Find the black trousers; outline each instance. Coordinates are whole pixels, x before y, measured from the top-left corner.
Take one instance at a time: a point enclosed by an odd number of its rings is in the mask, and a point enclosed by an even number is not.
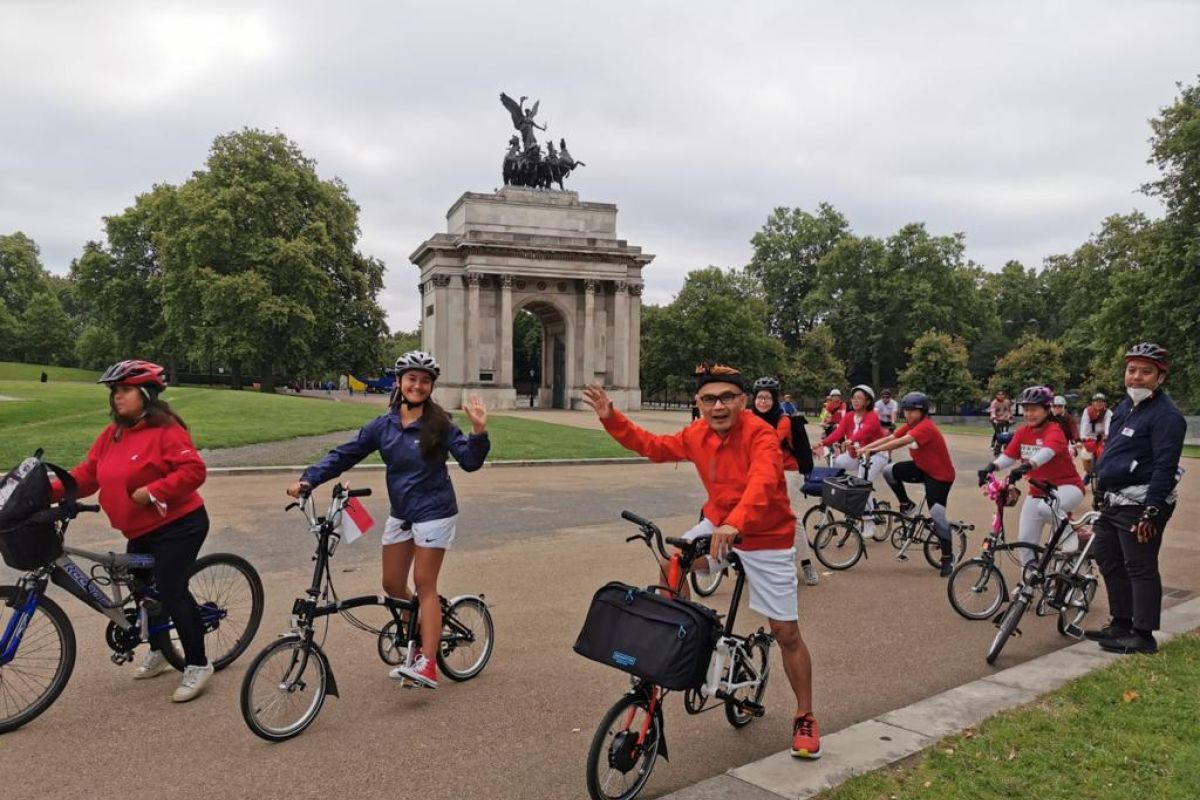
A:
[[[1159,533],[1145,543],[1139,543],[1130,528],[1142,517],[1143,505],[1107,507],[1093,526],[1095,540],[1093,551],[1104,579],[1111,616],[1117,624],[1128,624],[1140,631],[1150,632],[1159,629],[1162,604],[1162,583],[1159,570],[1158,559],[1166,524],[1173,513],[1175,506],[1164,506],[1161,511]]]
[[[187,665],[203,666],[207,663],[203,627],[197,605],[188,588],[188,572],[196,560],[209,529],[209,520],[205,507],[200,508],[149,533],[128,542],[126,552],[152,555],[155,560],[152,575],[164,613],[173,621],[183,648]],[[161,617],[154,624],[163,622]]]

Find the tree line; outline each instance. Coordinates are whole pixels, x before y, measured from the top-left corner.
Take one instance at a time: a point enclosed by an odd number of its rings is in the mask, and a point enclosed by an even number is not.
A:
[[[944,408],[977,402],[1001,387],[1011,392],[1033,384],[1049,384],[1059,391],[1121,393],[1122,354],[1131,343],[1154,340],[1171,351],[1170,391],[1188,411],[1200,411],[1200,229],[1200,86],[1179,86],[1179,97],[1151,121],[1150,162],[1158,167],[1159,179],[1139,188],[1164,203],[1165,215],[1154,220],[1139,212],[1111,215],[1099,223],[1099,230],[1072,252],[1047,256],[1039,269],[1012,260],[993,273],[965,257],[965,235],[933,233],[916,221],[885,237],[856,234],[845,216],[827,202],[812,210],[777,207],[752,239],[753,256],[743,269],[708,268],[692,272],[671,304],[644,308],[641,380],[644,396],[684,391],[697,361],[718,356],[754,374],[778,375],[793,394],[822,398],[830,388],[857,384],[928,391]]]

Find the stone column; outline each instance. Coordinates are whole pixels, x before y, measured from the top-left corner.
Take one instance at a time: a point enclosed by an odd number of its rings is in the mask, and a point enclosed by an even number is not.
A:
[[[595,352],[595,336],[594,319],[595,295],[597,288],[597,281],[590,279],[585,280],[584,295],[583,343],[582,363],[583,375],[583,385],[591,384],[594,380],[595,370],[594,362]]]
[[[629,379],[627,386],[631,389],[640,389],[640,340],[641,298],[644,284],[634,283],[628,286],[629,302],[628,312],[629,318],[629,332],[628,351],[629,355],[628,368]],[[640,408],[640,394],[637,401],[637,408]]]
[[[627,281],[616,281],[614,285],[614,303],[613,362],[614,374],[613,379],[616,387],[623,389],[629,387],[629,373],[630,355],[629,340],[630,336],[629,321],[629,304],[628,285]]]
[[[479,379],[479,357],[478,353],[480,305],[479,299],[480,275],[475,273],[468,273],[463,277],[467,288],[467,299],[465,357],[465,384],[469,385],[477,383]]]
[[[501,327],[498,338],[499,344],[498,358],[499,362],[499,385],[506,387],[513,385],[513,332],[514,322],[512,310],[512,289],[513,279],[511,275],[505,274],[499,277],[501,288],[499,322]]]

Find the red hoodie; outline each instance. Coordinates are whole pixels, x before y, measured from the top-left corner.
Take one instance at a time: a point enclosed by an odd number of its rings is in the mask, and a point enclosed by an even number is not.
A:
[[[122,429],[120,437],[115,440],[116,423],[108,425],[93,444],[84,460],[70,472],[79,485],[79,495],[82,499],[99,491],[99,502],[113,527],[130,539],[138,538],[201,507],[204,501],[196,491],[206,478],[206,466],[198,454],[187,430],[173,421],[164,426],[152,427],[140,421],[131,427]],[[131,498],[132,491],[145,486],[154,499],[165,506],[137,505]],[[54,499],[61,499],[62,486],[53,481]]]

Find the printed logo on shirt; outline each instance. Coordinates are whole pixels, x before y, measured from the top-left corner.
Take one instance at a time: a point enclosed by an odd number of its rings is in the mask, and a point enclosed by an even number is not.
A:
[[[133,454],[130,460],[133,461],[137,461],[139,457],[139,454]]]
[[[181,451],[180,451],[179,455],[183,456],[193,452],[191,449],[185,449]]]
[[[1131,437],[1135,434],[1135,429],[1128,427],[1124,427],[1121,432],[1121,435]]]
[[[1020,452],[1021,458],[1027,460],[1032,458],[1041,448],[1040,439],[1037,444],[1033,445],[1029,444],[1022,444],[1020,447]]]

